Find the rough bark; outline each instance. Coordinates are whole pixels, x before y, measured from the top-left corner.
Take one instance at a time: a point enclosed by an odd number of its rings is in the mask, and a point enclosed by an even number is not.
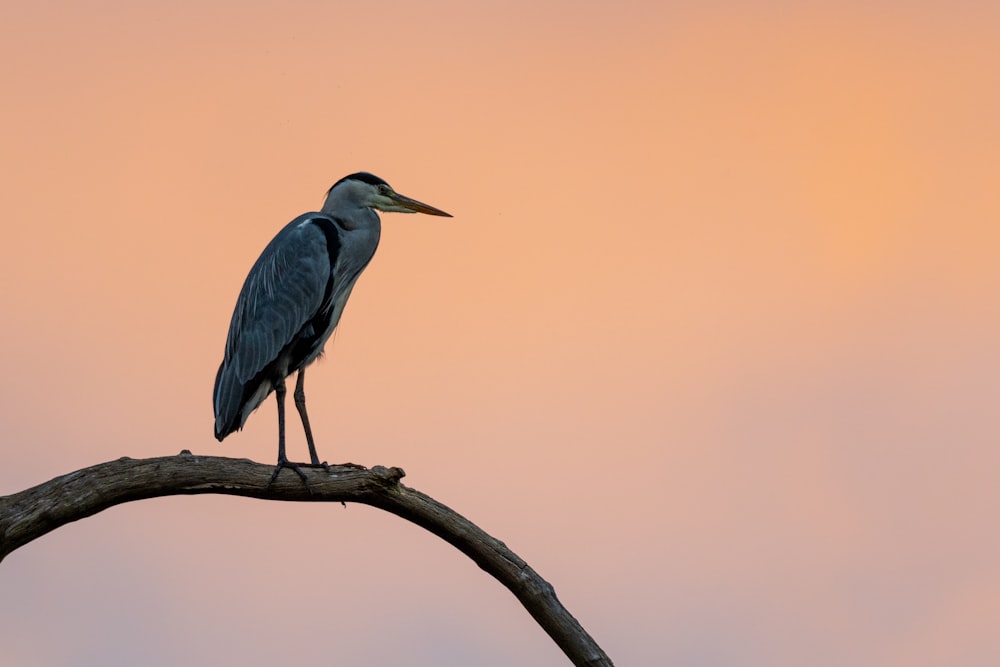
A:
[[[269,485],[273,467],[243,459],[196,456],[185,450],[176,456],[141,459],[123,458],[75,471],[10,496],[0,497],[0,561],[14,550],[67,523],[85,518],[117,504],[154,497],[218,493],[274,500],[316,502],[358,502],[383,509],[423,527],[459,549],[510,590],[576,666],[612,666],[611,660],[558,600],[552,586],[502,543],[453,510],[424,494],[398,483],[405,474],[401,468],[332,466],[330,470],[303,468],[308,484],[288,469]]]

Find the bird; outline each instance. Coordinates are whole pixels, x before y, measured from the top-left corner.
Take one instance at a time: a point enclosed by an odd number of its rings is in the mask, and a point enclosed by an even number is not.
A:
[[[451,214],[397,193],[384,179],[367,172],[357,172],[344,177],[331,186],[320,211],[301,214],[280,230],[261,253],[247,275],[233,311],[222,361],[217,372],[213,394],[215,436],[220,442],[233,432],[243,428],[249,416],[274,392],[278,411],[278,461],[271,478],[272,484],[283,468],[292,468],[305,483],[306,478],[300,467],[330,467],[319,460],[305,404],[304,376],[306,368],[323,354],[324,347],[340,320],[355,283],[376,252],[382,230],[378,212],[421,213],[452,218]],[[287,457],[285,443],[285,380],[297,372],[293,399],[303,425],[311,463],[291,463]]]

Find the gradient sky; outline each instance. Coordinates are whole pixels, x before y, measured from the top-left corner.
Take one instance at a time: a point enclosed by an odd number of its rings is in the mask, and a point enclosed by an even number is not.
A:
[[[0,140],[0,285],[3,452],[0,493],[14,492],[72,470],[114,458],[196,453],[274,460],[276,419],[270,400],[221,446],[212,436],[211,389],[236,295],[257,254],[283,223],[320,205],[330,183],[355,170],[372,170],[404,193],[454,213],[454,219],[385,214],[381,247],[356,289],[327,357],[310,372],[310,404],[320,455],[327,460],[402,466],[408,483],[461,512],[507,544],[539,572],[618,665],[986,666],[1000,664],[1000,345],[1000,55],[1000,7],[994,3],[516,2],[512,3],[138,2],[53,0],[0,6]],[[10,555],[0,566],[0,664],[4,667],[217,664],[549,666],[567,662],[507,591],[441,540],[390,515],[362,506],[284,504],[199,496],[134,502],[56,531]],[[292,429],[289,454],[306,458],[302,433]]]

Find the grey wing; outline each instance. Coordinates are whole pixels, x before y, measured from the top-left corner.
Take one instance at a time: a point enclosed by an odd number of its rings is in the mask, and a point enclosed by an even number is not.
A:
[[[271,377],[288,375],[287,360],[281,357],[323,306],[331,275],[330,256],[325,235],[306,215],[296,219],[278,234],[261,254],[248,275],[236,304],[229,331],[223,362],[217,375],[214,396],[216,419],[216,436],[220,439],[243,425],[247,416],[269,395]]]

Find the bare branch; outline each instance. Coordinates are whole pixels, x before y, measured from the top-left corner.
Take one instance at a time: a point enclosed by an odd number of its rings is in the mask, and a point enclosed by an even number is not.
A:
[[[14,550],[67,523],[79,520],[121,503],[155,497],[216,493],[285,501],[326,502],[357,502],[383,509],[423,527],[456,547],[510,590],[576,666],[612,666],[611,660],[557,599],[553,587],[506,546],[451,509],[429,497],[398,482],[405,474],[401,468],[333,466],[329,470],[303,467],[308,486],[294,473],[286,470],[269,486],[273,466],[233,458],[196,456],[185,450],[178,456],[143,459],[123,458],[72,472],[10,496],[0,497],[0,561]]]

